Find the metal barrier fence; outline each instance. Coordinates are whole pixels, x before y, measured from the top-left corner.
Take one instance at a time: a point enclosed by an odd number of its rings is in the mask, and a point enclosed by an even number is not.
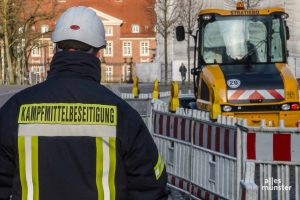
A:
[[[132,107],[138,112],[144,121],[146,125],[149,125],[149,120],[151,112],[151,108],[152,104],[151,105],[152,99],[152,94],[150,93],[143,93],[138,96],[138,98],[134,98],[133,94],[131,93],[121,93],[121,98],[123,99]],[[168,99],[170,95],[170,92],[168,91],[164,92],[160,92],[160,97],[161,99],[166,101],[166,99]],[[161,101],[162,102],[161,100],[157,100],[157,101]]]
[[[142,98],[132,98],[126,94],[122,93],[122,96],[125,97],[130,97],[128,98],[124,98],[128,104],[138,112],[146,125],[147,125],[148,129],[151,130],[151,124],[152,126],[151,119],[151,114],[152,102],[152,98],[150,98],[148,94],[146,95],[140,96],[138,96]],[[157,100],[157,101],[161,101],[163,103],[161,100]]]
[[[300,159],[300,129],[285,128],[281,127],[277,128],[268,128],[264,127],[254,128],[248,127],[246,121],[239,119],[222,117],[215,123],[209,121],[209,114],[201,111],[179,109],[176,114],[168,113],[166,104],[161,103],[154,103],[151,118],[150,128],[153,134],[153,137],[165,161],[167,168],[169,185],[188,194],[194,199],[228,199],[232,200],[241,199],[265,200],[278,199],[278,200],[299,199],[300,191],[300,179],[299,175]],[[234,125],[239,124],[238,128]]]
[[[190,194],[193,199],[236,199],[239,183],[237,177],[237,164],[236,131],[234,127],[230,126],[216,126],[216,124],[206,121],[207,114],[203,112],[198,112],[198,116],[181,116],[177,114],[166,113],[154,110],[152,115],[153,117],[153,137],[166,163],[169,181],[170,185]],[[221,175],[226,173],[226,177]]]
[[[152,98],[152,93],[143,93],[139,94],[138,98],[135,98],[132,93],[123,93],[121,94],[121,98],[122,98],[126,100],[130,99],[134,99],[151,100]],[[163,92],[159,92],[160,99],[161,98],[167,98],[171,96],[171,92],[170,91],[167,91]],[[191,96],[192,94],[191,90],[188,90],[187,93],[183,93],[180,89],[179,94],[181,96]]]
[[[279,199],[282,200],[300,200],[300,138],[299,129],[285,128],[279,128],[276,130],[273,128],[249,128],[242,131],[242,136],[243,146],[245,146],[242,157],[247,169],[248,166],[249,170],[243,169],[247,175],[245,178],[252,182],[256,185],[258,190],[257,192],[258,199],[265,200]]]
[[[150,93],[145,93],[139,94],[138,98],[135,98],[132,93],[123,93],[122,92],[121,97],[126,100],[135,99],[146,100],[150,100],[151,102],[152,98],[152,94]],[[161,98],[170,97],[170,93],[171,95],[170,91],[165,91],[167,92],[161,92],[159,93]]]

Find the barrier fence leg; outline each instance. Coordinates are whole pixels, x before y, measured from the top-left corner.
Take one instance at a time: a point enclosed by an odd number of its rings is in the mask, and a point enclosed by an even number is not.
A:
[[[247,162],[245,168],[245,175],[244,180],[241,180],[241,185],[240,200],[257,200],[258,198],[258,186],[254,183],[255,169],[255,163],[249,162]]]
[[[300,199],[300,166],[296,166],[295,169],[295,175],[296,179],[295,183],[296,187],[295,192],[296,190],[296,199]]]
[[[236,148],[237,156],[237,163],[236,186],[236,199],[240,198],[239,197],[240,187],[240,183],[242,175],[242,171],[243,153],[243,141],[242,135],[243,133],[240,128],[237,128],[237,143]]]
[[[152,120],[153,116],[152,118],[153,109],[152,100],[150,100],[152,99],[148,100],[147,104],[147,108],[146,110],[148,111],[146,111],[148,118],[147,124],[146,124],[148,128],[150,133],[152,133]]]
[[[194,141],[194,127],[195,129],[194,124],[195,126],[194,118],[191,125],[191,132],[190,130],[191,135],[190,138],[191,136],[190,151],[190,156],[189,161],[190,167],[189,169],[190,173],[189,176],[190,174],[189,182],[190,180],[189,185],[189,199],[192,199],[192,188],[193,172],[193,159],[194,153],[193,149]]]

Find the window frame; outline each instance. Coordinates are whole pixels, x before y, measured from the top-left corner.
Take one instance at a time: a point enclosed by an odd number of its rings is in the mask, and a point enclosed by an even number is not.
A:
[[[150,50],[149,52],[150,48],[150,42],[148,41],[140,41],[140,55],[143,56],[149,56],[150,54]],[[143,44],[148,44],[144,46],[143,45]],[[147,51],[144,50],[148,49],[147,50]]]
[[[114,33],[113,26],[105,26],[105,36],[113,36]],[[109,30],[111,31],[108,31]]]
[[[105,80],[108,81],[113,81],[113,73],[114,75],[113,70],[113,66],[109,65],[106,65],[105,68]]]
[[[49,41],[48,49],[49,53],[48,54],[49,56],[53,56],[54,55],[55,43],[54,43],[51,41]]]
[[[49,32],[49,25],[45,24],[44,24],[42,25],[41,26],[41,33],[44,34]]]
[[[123,41],[122,46],[122,50],[123,56],[132,56],[132,41]],[[125,43],[126,44],[131,44],[127,46],[127,45],[125,47]],[[125,51],[129,50],[129,53]]]
[[[140,25],[136,24],[132,24],[131,31],[131,32],[136,34],[139,33],[140,33]]]
[[[107,57],[112,57],[114,53],[113,52],[113,41],[107,41],[106,46],[104,50],[104,56]],[[107,51],[110,49],[110,52]],[[112,45],[109,45],[110,44]]]
[[[38,45],[32,48],[31,51],[31,56],[34,57],[41,57],[41,51],[40,42],[38,42]],[[34,50],[38,50],[38,53],[34,53]]]

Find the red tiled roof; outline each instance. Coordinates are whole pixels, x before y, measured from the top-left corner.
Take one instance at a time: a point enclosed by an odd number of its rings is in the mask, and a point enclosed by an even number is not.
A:
[[[155,21],[155,12],[154,10],[155,0],[94,0],[66,0],[67,2],[58,4],[58,13],[62,12],[66,9],[73,6],[80,6],[80,5],[84,6],[91,7],[112,16],[123,20],[123,24],[121,26],[121,37],[126,37],[130,38],[135,37],[155,37],[154,27]],[[133,24],[136,24],[140,26],[140,33],[132,33],[131,29]]]

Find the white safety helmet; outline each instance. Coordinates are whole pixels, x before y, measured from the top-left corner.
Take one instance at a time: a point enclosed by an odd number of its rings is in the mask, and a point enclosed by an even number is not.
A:
[[[105,32],[103,24],[99,17],[98,17],[94,11],[88,8],[83,6],[75,7],[70,8],[63,13],[59,18],[56,24],[55,29],[52,35],[52,41],[55,43],[66,40],[74,40],[82,42],[91,46],[97,48],[105,47],[106,43],[105,36]]]

